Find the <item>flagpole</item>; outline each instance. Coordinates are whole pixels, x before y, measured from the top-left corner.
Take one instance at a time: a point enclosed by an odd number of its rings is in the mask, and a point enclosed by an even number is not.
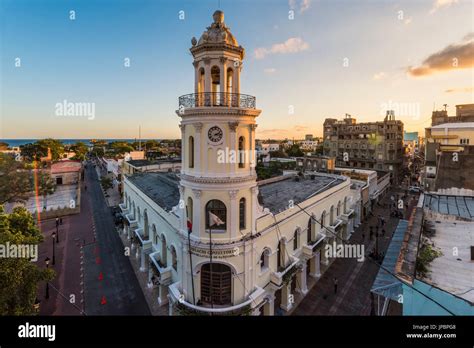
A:
[[[191,228],[188,228],[188,245],[189,255],[190,267],[191,279],[192,287],[193,303],[195,306],[195,300],[194,281],[194,277],[193,270],[192,259],[191,242],[190,235],[192,232],[192,222],[191,224]],[[188,208],[186,205],[186,226],[188,223]]]
[[[210,220],[211,220],[209,215],[208,218],[210,222],[209,225],[209,240],[210,260],[210,290],[211,304],[211,308],[213,308],[213,283],[212,264],[212,224]]]

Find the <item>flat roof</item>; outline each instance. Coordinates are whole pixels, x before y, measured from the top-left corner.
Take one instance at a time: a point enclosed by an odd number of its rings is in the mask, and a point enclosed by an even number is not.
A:
[[[452,195],[430,194],[428,193],[424,195],[423,207],[432,211],[441,213],[442,214],[455,215],[463,218],[472,219],[474,218],[474,196],[458,196]]]
[[[427,128],[431,129],[436,129],[455,128],[474,128],[474,122],[454,122],[452,123],[445,123],[430,127]]]
[[[448,217],[437,214],[428,220],[435,233],[431,236],[424,235],[433,243],[436,249],[441,251],[442,255],[436,258],[430,263],[428,267],[430,271],[426,277],[422,278],[423,281],[468,301],[474,304],[474,262],[470,261],[470,248],[473,244],[474,236],[474,221],[467,221],[453,220]],[[458,254],[453,256],[453,248],[457,248]]]
[[[68,160],[65,160],[57,162],[51,164],[51,174],[64,173],[78,172],[81,170],[82,166],[81,162],[77,161]]]
[[[294,176],[290,176],[289,178],[259,186],[259,191],[261,195],[263,206],[269,209],[273,214],[288,209],[289,201],[292,200],[294,204],[298,204],[308,199],[316,194],[338,185],[345,181],[340,176],[325,176],[315,175],[313,180],[309,177],[300,177],[299,181],[296,181]]]
[[[130,160],[126,162],[135,167],[139,167],[167,163],[176,163],[181,162],[181,158],[173,158],[169,159],[165,159],[149,160],[145,159],[137,160]]]
[[[148,172],[146,173],[138,173],[128,177],[128,179],[136,186],[147,196],[164,209],[168,211],[170,210],[179,203],[180,196],[179,191],[179,179],[177,175],[173,173]]]

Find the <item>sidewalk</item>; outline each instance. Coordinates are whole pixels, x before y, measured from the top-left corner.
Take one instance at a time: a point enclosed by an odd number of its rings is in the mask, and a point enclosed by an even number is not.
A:
[[[364,262],[358,262],[353,258],[349,259],[337,258],[321,278],[317,281],[310,277],[311,281],[308,282],[309,293],[303,298],[298,293],[295,297],[295,307],[289,314],[296,315],[371,315],[371,301],[370,290],[378,272],[379,268],[375,263],[366,258]],[[375,205],[373,215],[356,229],[348,242],[353,243],[363,243],[367,255],[375,247],[375,227],[373,239],[369,241],[370,233],[369,226],[377,226],[378,215],[385,217],[385,235],[379,238],[379,252],[385,253],[399,220],[398,218],[390,217],[390,209],[383,207],[391,201],[389,196],[396,195],[396,191],[389,191],[382,200],[382,206]],[[338,278],[338,287],[336,295],[334,291],[334,277]],[[409,210],[413,207],[414,203],[411,203]]]
[[[117,206],[119,205],[121,201],[121,197],[117,187],[115,185],[114,187],[109,189],[105,191],[104,196],[106,200],[108,206],[111,207]],[[95,170],[96,170],[99,181],[100,183],[100,179],[102,175],[102,174],[99,168],[96,166]],[[103,175],[107,177],[107,174]]]

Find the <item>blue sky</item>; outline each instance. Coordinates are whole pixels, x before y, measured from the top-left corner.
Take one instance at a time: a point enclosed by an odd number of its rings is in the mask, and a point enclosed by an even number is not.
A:
[[[220,0],[220,8],[225,12],[225,21],[246,52],[241,80],[241,92],[257,96],[257,106],[263,110],[258,120],[257,137],[302,137],[305,133],[321,134],[324,117],[342,118],[348,112],[360,121],[380,120],[383,106],[389,102],[419,106],[420,114],[400,116],[407,130],[421,130],[431,124],[429,120],[434,102],[439,110],[447,102],[450,114],[454,114],[454,105],[474,102],[472,60],[461,59],[458,67],[434,66],[440,63],[428,57],[456,44],[467,52],[471,47],[473,27],[473,2],[468,0],[371,1],[261,0]],[[211,15],[218,6],[218,1],[150,0],[0,0],[1,57],[1,103],[0,138],[133,138],[138,136],[138,125],[142,127],[142,138],[179,137],[178,118],[174,112],[180,95],[193,92],[193,67],[189,49],[192,36],[199,37],[212,20]],[[94,119],[56,117],[55,104],[64,100],[76,102],[93,102],[97,111]],[[408,67],[421,67],[426,59],[434,64],[425,74],[407,74]],[[296,17],[290,21],[287,13],[292,8]],[[124,67],[124,58],[130,58],[131,67]],[[70,10],[75,11],[76,20],[69,20]],[[21,58],[21,67],[15,67],[15,58]],[[450,61],[452,53],[449,48],[445,53]],[[185,15],[184,21],[178,17],[181,9]],[[294,107],[294,114],[289,114],[289,106]],[[342,66],[346,57],[349,66]]]

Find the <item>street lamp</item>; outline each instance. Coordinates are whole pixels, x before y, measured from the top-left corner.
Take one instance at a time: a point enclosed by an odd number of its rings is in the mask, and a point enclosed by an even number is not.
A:
[[[49,283],[47,280],[46,285],[46,290],[45,299],[49,299]],[[45,260],[46,267],[48,270],[49,266],[49,261],[50,261],[49,257],[46,257]]]
[[[52,265],[55,265],[55,243],[56,233],[54,232],[52,233],[53,243],[53,252],[52,261]]]

